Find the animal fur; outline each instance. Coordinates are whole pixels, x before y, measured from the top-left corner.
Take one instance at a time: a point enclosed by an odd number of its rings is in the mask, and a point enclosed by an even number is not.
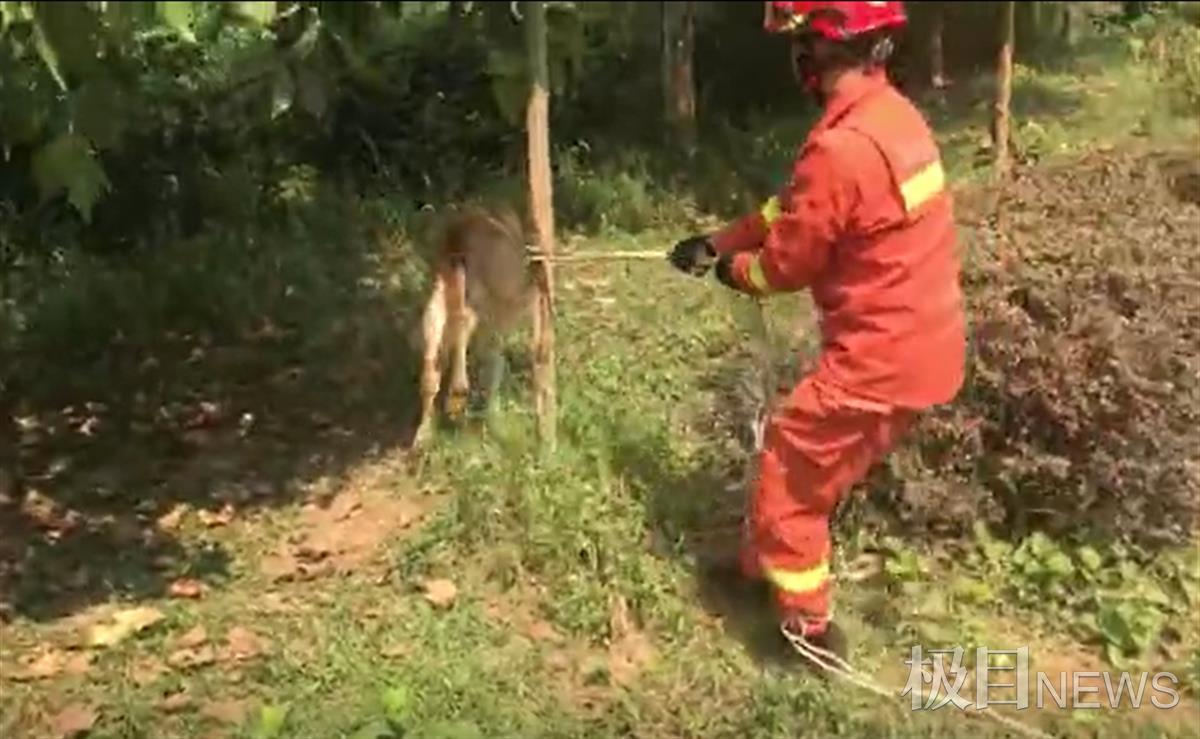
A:
[[[470,390],[468,374],[468,347],[477,334],[484,340],[489,350],[488,399],[495,391],[504,372],[497,339],[513,330],[530,309],[536,290],[522,222],[512,209],[493,209],[471,206],[453,212],[446,222],[438,239],[434,260],[434,280],[422,317],[422,335],[421,409],[413,446],[418,446],[429,438],[435,422],[435,403],[442,386],[442,365],[448,354],[450,373],[445,412],[452,417],[459,416],[465,409]]]

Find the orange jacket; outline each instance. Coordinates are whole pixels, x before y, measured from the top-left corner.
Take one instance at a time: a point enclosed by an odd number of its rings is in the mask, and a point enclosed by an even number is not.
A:
[[[962,385],[965,354],[965,327],[952,208],[936,143],[920,112],[879,74],[848,80],[837,90],[799,153],[790,184],[759,211],[728,225],[712,239],[718,254],[732,255],[731,273],[735,283],[747,292],[759,295],[810,288],[820,313],[822,352],[816,376],[855,398],[916,410],[952,400]]]

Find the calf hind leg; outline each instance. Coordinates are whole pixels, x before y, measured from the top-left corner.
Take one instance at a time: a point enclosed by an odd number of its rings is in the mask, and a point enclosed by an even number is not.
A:
[[[445,281],[440,276],[435,279],[432,293],[423,313],[422,324],[423,351],[421,381],[421,407],[418,425],[413,444],[417,447],[427,440],[431,433],[435,419],[434,407],[441,383],[440,361],[447,320]]]
[[[452,336],[453,348],[451,376],[447,401],[447,414],[453,418],[461,417],[466,408],[470,390],[468,371],[468,349],[473,334],[478,324],[478,315],[468,306],[463,305],[453,323]]]

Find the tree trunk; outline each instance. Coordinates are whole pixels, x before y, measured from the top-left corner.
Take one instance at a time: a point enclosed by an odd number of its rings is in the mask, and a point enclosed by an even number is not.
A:
[[[992,130],[995,158],[995,170],[997,175],[1003,177],[1009,172],[1011,165],[1009,148],[1010,106],[1012,87],[1015,2],[1010,1],[1001,3],[1000,48],[997,61],[996,80],[996,93],[993,110]]]
[[[1074,2],[1061,2],[1061,21],[1060,42],[1069,48],[1076,43],[1077,35],[1078,22],[1075,16]]]
[[[930,63],[931,83],[934,89],[939,90],[944,89],[947,85],[945,70],[943,42],[945,22],[945,2],[935,2],[931,10],[933,14],[931,23],[930,48]]]
[[[0,377],[0,510],[7,506],[19,505],[23,497],[20,457],[20,438],[15,417],[15,392],[13,388],[14,380]]]
[[[696,139],[696,99],[693,67],[694,45],[694,3],[690,1],[666,1],[660,3],[661,13],[661,53],[665,119],[671,132],[690,155],[694,151]]]
[[[1140,17],[1146,13],[1148,4],[1147,2],[1121,2],[1124,16],[1129,20],[1134,20]]]
[[[538,250],[549,257],[554,253],[554,227],[549,132],[549,79],[547,55],[547,35],[544,3],[527,1],[521,3],[526,32],[527,57],[531,83],[526,115],[530,220],[535,231]],[[538,433],[544,450],[553,451],[556,444],[556,391],[553,313],[554,293],[552,260],[544,259],[535,263],[537,291],[535,299],[533,322],[534,391]]]

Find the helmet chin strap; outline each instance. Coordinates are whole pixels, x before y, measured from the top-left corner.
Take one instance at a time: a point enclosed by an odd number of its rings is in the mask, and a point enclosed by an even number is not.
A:
[[[825,97],[821,89],[821,75],[811,49],[799,49],[793,45],[790,56],[791,64],[794,78],[806,92],[813,96],[818,104],[824,105]],[[797,41],[796,44],[803,44],[805,41]]]
[[[822,69],[811,46],[811,41],[797,40],[791,51],[790,58],[794,77],[803,89],[813,97],[818,104],[823,106],[826,102],[826,96],[822,88]],[[894,41],[889,37],[882,37],[872,45],[866,59],[867,68],[872,69],[885,67],[894,50]]]

